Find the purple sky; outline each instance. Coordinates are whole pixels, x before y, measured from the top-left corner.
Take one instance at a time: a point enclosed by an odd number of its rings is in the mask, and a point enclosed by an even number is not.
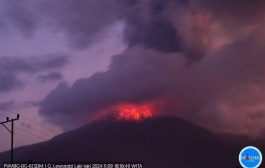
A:
[[[27,118],[21,118],[15,125],[26,132],[16,130],[15,139],[15,146],[19,146],[39,142],[40,138],[29,134],[36,134],[46,140],[52,137],[56,134],[40,126],[44,126],[58,133],[84,125],[96,116],[115,111],[117,107],[124,104],[128,105],[151,104],[152,108],[159,107],[156,111],[158,115],[170,115],[179,117],[214,131],[248,135],[254,137],[265,136],[265,98],[264,94],[265,78],[265,43],[264,22],[265,14],[263,1],[235,0],[226,1],[220,0],[149,0],[143,1],[133,0],[58,0],[54,1],[48,0],[39,1],[29,0],[12,1],[0,0],[0,107],[16,112]],[[9,149],[9,133],[2,127],[0,131],[0,152]],[[0,118],[3,122],[6,116],[15,116],[11,113],[6,111],[0,111]]]
[[[0,104],[3,107],[7,106],[10,111],[18,113],[48,128],[60,133],[62,131],[60,127],[54,125],[38,114],[38,107],[30,104],[40,101],[42,99],[61,82],[65,82],[71,85],[76,80],[82,78],[86,78],[97,72],[106,71],[110,62],[111,56],[121,53],[127,45],[123,43],[122,32],[125,25],[121,22],[114,22],[104,30],[104,37],[98,42],[92,44],[88,47],[81,50],[70,47],[67,43],[67,38],[63,32],[59,31],[52,31],[47,27],[41,27],[32,33],[31,37],[25,37],[23,33],[10,26],[8,34],[1,34],[0,49],[1,55],[9,58],[32,59],[42,59],[47,55],[65,55],[68,60],[65,66],[53,70],[61,75],[62,77],[53,79],[44,82],[37,79],[40,76],[44,76],[50,71],[49,69],[32,74],[22,73],[17,75],[17,77],[23,79],[24,84],[23,88],[16,89],[6,92],[0,93]],[[39,136],[45,140],[49,139],[56,134],[37,125],[22,117],[15,125],[18,127]],[[17,129],[15,136],[15,146],[35,143],[40,141],[40,138],[28,134]],[[0,144],[0,151],[9,149],[10,143],[10,137],[8,132],[2,127],[0,130],[1,143]],[[4,115],[5,116],[15,117],[15,115],[9,112],[1,110],[1,114],[0,117],[1,121],[5,121]],[[32,129],[31,127],[36,127],[36,129]],[[42,131],[40,134],[38,130]]]

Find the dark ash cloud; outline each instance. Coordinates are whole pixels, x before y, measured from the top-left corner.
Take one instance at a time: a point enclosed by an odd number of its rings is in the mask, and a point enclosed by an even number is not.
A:
[[[140,44],[142,44],[149,48],[154,48],[158,50],[159,51],[172,52],[176,52],[180,50],[181,50],[179,39],[177,32],[173,26],[170,22],[160,21],[155,21],[147,25],[144,25],[144,23],[137,23],[133,22],[128,25],[127,25],[125,37],[128,41],[130,47]]]
[[[200,0],[188,1],[176,1],[170,0],[165,2],[151,0],[146,2],[138,1],[114,1],[121,6],[127,6],[126,10],[120,10],[117,14],[102,12],[103,16],[108,14],[115,19],[101,20],[94,10],[87,14],[81,5],[86,6],[83,1],[79,4],[73,4],[69,0],[67,5],[57,6],[59,14],[62,10],[70,9],[70,16],[60,16],[58,24],[74,39],[86,45],[91,39],[89,33],[95,33],[97,29],[104,27],[118,19],[124,19],[125,27],[124,33],[125,39],[129,46],[127,50],[120,55],[114,56],[108,71],[94,74],[91,78],[77,80],[72,86],[61,84],[47,95],[45,99],[40,103],[40,114],[46,117],[50,121],[65,128],[79,125],[88,121],[90,117],[99,112],[106,110],[110,106],[120,103],[136,103],[160,99],[165,102],[165,106],[160,115],[175,115],[203,126],[220,131],[231,131],[249,134],[259,123],[259,127],[253,134],[259,134],[265,130],[264,120],[257,120],[253,114],[264,110],[262,105],[265,101],[263,90],[265,83],[263,78],[265,70],[264,30],[263,17],[254,18],[252,11],[258,11],[259,15],[264,16],[265,11],[260,11],[260,6],[265,4],[256,2],[233,0],[229,2]],[[85,36],[81,30],[89,24],[80,20],[93,18],[99,19],[100,26],[95,24],[95,29],[91,29]],[[107,3],[90,1],[101,11],[113,0]],[[244,15],[252,18],[251,22],[243,22]],[[251,9],[242,15],[240,13],[248,9]],[[225,12],[219,12],[221,7]],[[79,30],[76,35],[74,30]],[[94,24],[93,19],[90,24]]]
[[[167,88],[166,88],[170,78],[169,76],[163,76],[161,73],[165,73],[165,70],[170,75],[175,63],[180,60],[180,56],[169,56],[163,60],[164,64],[160,63],[162,56],[160,54],[153,51],[145,51],[141,48],[133,48],[120,55],[114,57],[109,71],[105,73],[98,73],[87,79],[81,79],[75,82],[73,86],[69,87],[65,84],[61,84],[48,95],[45,100],[42,101],[40,110],[41,114],[49,117],[51,114],[55,120],[59,119],[61,124],[69,123],[69,119],[83,115],[84,112],[92,113],[117,102],[131,102],[129,101],[140,102],[147,99],[153,99],[151,98],[162,96]],[[161,67],[165,68],[163,72],[161,71]],[[173,64],[168,67],[167,63]],[[61,117],[65,114],[70,114],[65,116]]]
[[[227,23],[234,25],[235,24],[231,22],[235,19],[236,19],[237,23],[246,24],[252,24],[263,17],[264,15],[264,11],[265,3],[264,1],[256,0],[251,1],[251,2],[247,0],[235,0],[227,1],[213,0],[215,1],[207,0],[201,0],[201,1],[203,6],[199,6],[205,9],[211,10],[215,15],[214,16],[219,19]]]
[[[40,27],[45,27],[57,31],[64,32],[68,37],[69,44],[73,47],[78,49],[82,49],[93,43],[98,42],[102,39],[102,32],[109,26],[118,21],[126,22],[125,39],[129,45],[144,44],[148,47],[170,52],[178,51],[181,47],[179,41],[178,33],[170,22],[166,18],[169,16],[164,13],[170,3],[188,4],[181,1],[168,0],[164,1],[156,0],[149,0],[145,2],[138,1],[104,0],[81,0],[77,2],[73,0],[60,0],[56,1],[28,2],[25,1],[17,2],[5,2],[6,8],[3,14],[7,21],[8,26],[16,28],[26,35],[30,35]]]
[[[77,2],[72,0],[61,0],[57,1],[45,1],[39,5],[42,16],[50,23],[51,27],[64,32],[69,36],[69,43],[74,47],[80,49],[86,48],[90,44],[96,41],[100,41],[97,35],[99,31],[104,31],[104,28],[114,23],[117,19],[119,10],[115,3],[115,0],[91,0],[89,1],[85,0],[81,0]]]

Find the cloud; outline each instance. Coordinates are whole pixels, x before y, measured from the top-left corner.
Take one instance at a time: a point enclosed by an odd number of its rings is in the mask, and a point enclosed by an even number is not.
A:
[[[125,38],[129,44],[129,48],[121,54],[114,56],[108,71],[95,74],[89,78],[78,80],[71,86],[61,83],[40,102],[40,114],[46,117],[50,121],[65,128],[86,123],[94,115],[120,103],[138,103],[147,101],[160,100],[164,102],[164,108],[160,111],[160,115],[174,115],[215,130],[248,134],[252,133],[257,135],[265,131],[264,118],[256,119],[264,110],[265,97],[263,96],[265,64],[264,55],[264,27],[262,17],[254,18],[255,15],[247,10],[249,5],[249,11],[258,10],[261,16],[265,13],[259,10],[262,3],[243,1],[239,10],[235,10],[237,0],[229,2],[217,1],[211,2],[202,0],[194,1],[169,1],[163,2],[150,0],[145,2],[135,1],[131,2],[130,7],[124,14],[126,26],[124,33]],[[220,4],[226,12],[234,15],[230,16],[215,10]],[[255,19],[250,22],[243,22],[243,15]],[[86,18],[86,14],[80,12],[81,18]],[[122,5],[129,5],[127,0]],[[243,11],[247,11],[244,15],[239,14]],[[259,128],[255,127],[258,123]]]
[[[76,48],[81,49],[96,41],[95,37],[97,33],[104,30],[104,28],[110,25],[117,20],[116,14],[116,10],[114,0],[94,0],[90,1],[82,0],[77,3],[72,0],[60,1],[49,1],[45,0],[40,2],[22,0],[18,2],[12,1],[0,1],[1,5],[0,20],[1,28],[6,27],[7,32],[12,33],[13,30],[17,30],[27,37],[31,37],[31,36],[37,29],[44,28],[52,31],[59,32],[57,31],[63,32],[68,36],[69,44]]]
[[[135,45],[142,44],[146,46],[146,47],[153,48],[157,49],[158,51],[173,52],[179,51],[181,48],[178,35],[176,31],[173,26],[169,23],[171,22],[159,21],[153,21],[153,22],[147,25],[142,25],[139,23],[134,22],[127,25],[126,34],[125,34],[129,44],[129,46],[133,46]]]
[[[35,74],[41,72],[45,72],[56,69],[60,68],[66,64],[68,60],[67,57],[68,56],[58,54],[53,55],[44,55],[40,57],[36,58],[34,57],[30,58],[14,57],[1,56],[0,69],[0,91],[1,93],[5,93],[14,90],[23,88],[25,79],[20,76],[22,74]]]
[[[0,83],[0,91],[1,93],[5,93],[15,89],[19,89],[23,87],[23,82],[16,78],[15,74],[11,73],[0,73],[1,82]]]
[[[39,25],[40,21],[39,15],[36,9],[36,3],[32,1],[23,1],[25,0],[14,2],[16,1],[0,1],[1,6],[0,8],[1,10],[0,15],[1,33],[6,33],[2,35],[6,35],[8,33],[13,33],[12,30],[17,30],[21,32],[25,37],[31,37],[32,33],[38,28],[38,23]]]
[[[202,2],[202,8],[205,9],[209,10],[214,13],[214,17],[215,17],[231,25],[236,25],[236,24],[232,22],[236,21],[237,24],[243,25],[246,24],[252,24],[256,22],[258,20],[262,19],[264,15],[263,7],[265,6],[265,2],[263,1],[255,0],[250,2],[247,0],[239,0],[223,1],[217,0],[213,1],[209,0],[201,0],[197,2]]]
[[[96,38],[97,33],[104,30],[108,26],[110,26],[113,22],[117,21],[116,12],[115,4],[113,0],[93,0],[89,1],[85,0],[82,0],[78,2],[71,0],[60,0],[58,1],[47,1],[42,3],[40,9],[44,18],[48,20],[54,28],[64,32],[69,36],[69,41],[72,46],[81,49],[86,47],[90,44],[98,40],[100,40]]]
[[[125,29],[125,39],[129,45],[143,44],[147,47],[153,48],[159,50],[171,52],[179,51],[180,49],[192,52],[188,55],[194,59],[200,59],[202,55],[206,53],[207,47],[200,43],[196,43],[192,38],[203,38],[209,32],[207,23],[203,23],[204,18],[206,13],[211,13],[210,20],[218,20],[218,22],[222,22],[232,35],[241,36],[242,26],[255,26],[258,20],[264,19],[264,14],[263,9],[265,3],[259,0],[255,0],[250,3],[248,0],[233,0],[226,2],[219,0],[212,1],[208,0],[148,0],[144,1],[132,0],[89,0],[91,1],[81,0],[77,2],[73,0],[66,0],[50,1],[46,0],[41,2],[29,1],[22,1],[16,2],[10,1],[2,3],[4,7],[0,15],[1,20],[0,24],[17,29],[28,36],[41,27],[65,33],[68,37],[69,44],[73,47],[80,49],[86,48],[90,44],[100,41],[104,35],[104,30],[116,21],[124,21],[127,25]],[[191,34],[186,34],[187,30]],[[205,24],[204,26],[199,24]]]
[[[57,81],[62,79],[63,77],[63,75],[61,73],[57,72],[51,72],[45,75],[40,75],[37,77],[40,83],[44,83],[50,81]]]
[[[43,55],[37,58],[34,57],[30,58],[16,57],[12,57],[2,56],[1,59],[0,67],[2,72],[6,71],[7,72],[25,72],[32,73],[44,70],[56,68],[60,68],[61,67],[67,63],[67,56],[59,54],[56,54],[52,55]]]
[[[124,101],[133,101],[138,102],[160,96],[165,92],[168,81],[167,77],[159,74],[163,73],[160,66],[164,67],[166,71],[170,72],[177,60],[181,60],[179,56],[176,57],[172,56],[165,57],[153,50],[145,50],[137,47],[131,49],[120,55],[114,57],[109,71],[104,73],[97,73],[87,79],[81,79],[75,82],[74,86],[70,87],[63,83],[57,86],[42,102],[40,112],[44,115],[48,117],[52,115],[52,120],[55,119],[55,123],[59,119],[61,124],[69,124],[68,120],[74,116],[76,117],[84,115],[84,113],[93,113],[109,105]],[[166,58],[163,61],[163,66],[160,63],[162,57]],[[167,62],[172,65],[168,67]],[[57,114],[59,118],[56,119]]]
[[[83,49],[96,42],[100,42],[104,34],[105,29],[118,21],[123,21],[127,23],[126,34],[125,40],[131,45],[142,43],[149,47],[155,48],[166,51],[172,52],[176,51],[180,48],[178,39],[178,35],[171,23],[164,18],[168,17],[162,13],[170,2],[174,2],[173,0],[161,1],[153,0],[149,0],[145,2],[135,1],[107,0],[81,0],[77,3],[73,0],[46,1],[48,0],[40,2],[27,1],[13,2],[6,2],[3,4],[7,7],[3,11],[2,15],[5,19],[5,24],[20,31],[29,37],[37,29],[44,27],[54,31],[64,32],[67,35],[69,44],[73,47],[79,49]],[[154,38],[154,35],[159,36],[159,38]],[[156,18],[161,17],[160,20]],[[148,19],[148,22],[144,22]]]
[[[7,19],[11,25],[14,25],[14,27],[22,32],[23,32],[24,35],[29,36],[33,33],[36,28],[38,23],[34,14],[27,6],[27,5],[30,5],[25,2],[27,1],[17,1],[19,2],[10,1],[9,4],[6,4],[6,17]]]
[[[1,111],[8,109],[9,109],[14,106],[14,101],[7,101],[3,102],[0,102],[0,111]],[[1,110],[1,109],[2,109],[3,110]]]
[[[74,85],[70,87],[65,84],[60,84],[41,102],[40,109],[40,114],[44,115],[52,122],[66,128],[70,125],[77,125],[88,122],[90,117],[101,111],[107,110],[109,106],[115,105],[121,103],[137,103],[155,100],[162,100],[166,104],[160,115],[176,115],[198,124],[216,129],[235,130],[239,132],[249,131],[253,129],[257,123],[257,120],[253,120],[249,115],[255,113],[259,108],[263,109],[262,104],[265,100],[263,92],[258,92],[254,94],[252,89],[258,89],[264,86],[260,80],[264,74],[264,59],[261,54],[265,53],[264,49],[260,46],[256,46],[256,39],[255,39],[238,42],[220,51],[213,54],[193,65],[187,65],[187,60],[180,55],[183,53],[165,53],[139,47],[130,48],[121,55],[115,56],[108,72],[98,73],[87,79],[81,79],[76,81]],[[260,97],[260,100],[251,102],[245,106],[240,105],[249,102],[248,97],[252,98]],[[263,131],[264,127],[263,120],[259,120],[260,127],[257,132]],[[228,121],[230,128],[224,128]],[[238,105],[233,103],[237,101],[241,101]],[[239,124],[237,120],[245,121]],[[241,56],[240,61],[237,60],[239,55]]]

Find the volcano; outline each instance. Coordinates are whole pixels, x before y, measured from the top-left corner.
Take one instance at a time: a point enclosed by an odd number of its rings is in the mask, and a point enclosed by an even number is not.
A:
[[[111,120],[94,122],[78,129],[59,135],[48,141],[29,146],[17,148],[14,152],[15,154],[15,162],[69,162],[109,162],[113,163],[128,162],[133,162],[142,163],[144,168],[194,168],[198,167],[209,168],[221,168],[225,167],[233,168],[239,166],[238,159],[238,155],[241,149],[248,145],[255,145],[261,149],[264,145],[245,140],[245,137],[240,137],[229,135],[222,135],[213,133],[203,128],[191,124],[185,121],[176,118],[166,117],[156,117],[147,119],[140,122]],[[9,152],[0,153],[0,159],[2,163],[9,160]]]

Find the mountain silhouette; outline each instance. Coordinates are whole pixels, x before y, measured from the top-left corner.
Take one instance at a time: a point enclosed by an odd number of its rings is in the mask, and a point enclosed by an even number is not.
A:
[[[158,118],[147,119],[141,122],[123,121],[116,121],[112,120],[106,121],[100,121],[92,123],[78,129],[59,135],[48,141],[28,146],[15,149],[15,162],[68,162],[112,162],[110,163],[131,162],[142,163],[144,168],[234,168],[239,166],[238,159],[238,154],[243,147],[250,145],[255,145],[260,148],[264,146],[256,142],[254,144],[243,137],[215,134],[203,128],[179,119],[170,117],[156,117]],[[9,152],[0,153],[0,159],[2,163],[8,162],[10,154]]]

